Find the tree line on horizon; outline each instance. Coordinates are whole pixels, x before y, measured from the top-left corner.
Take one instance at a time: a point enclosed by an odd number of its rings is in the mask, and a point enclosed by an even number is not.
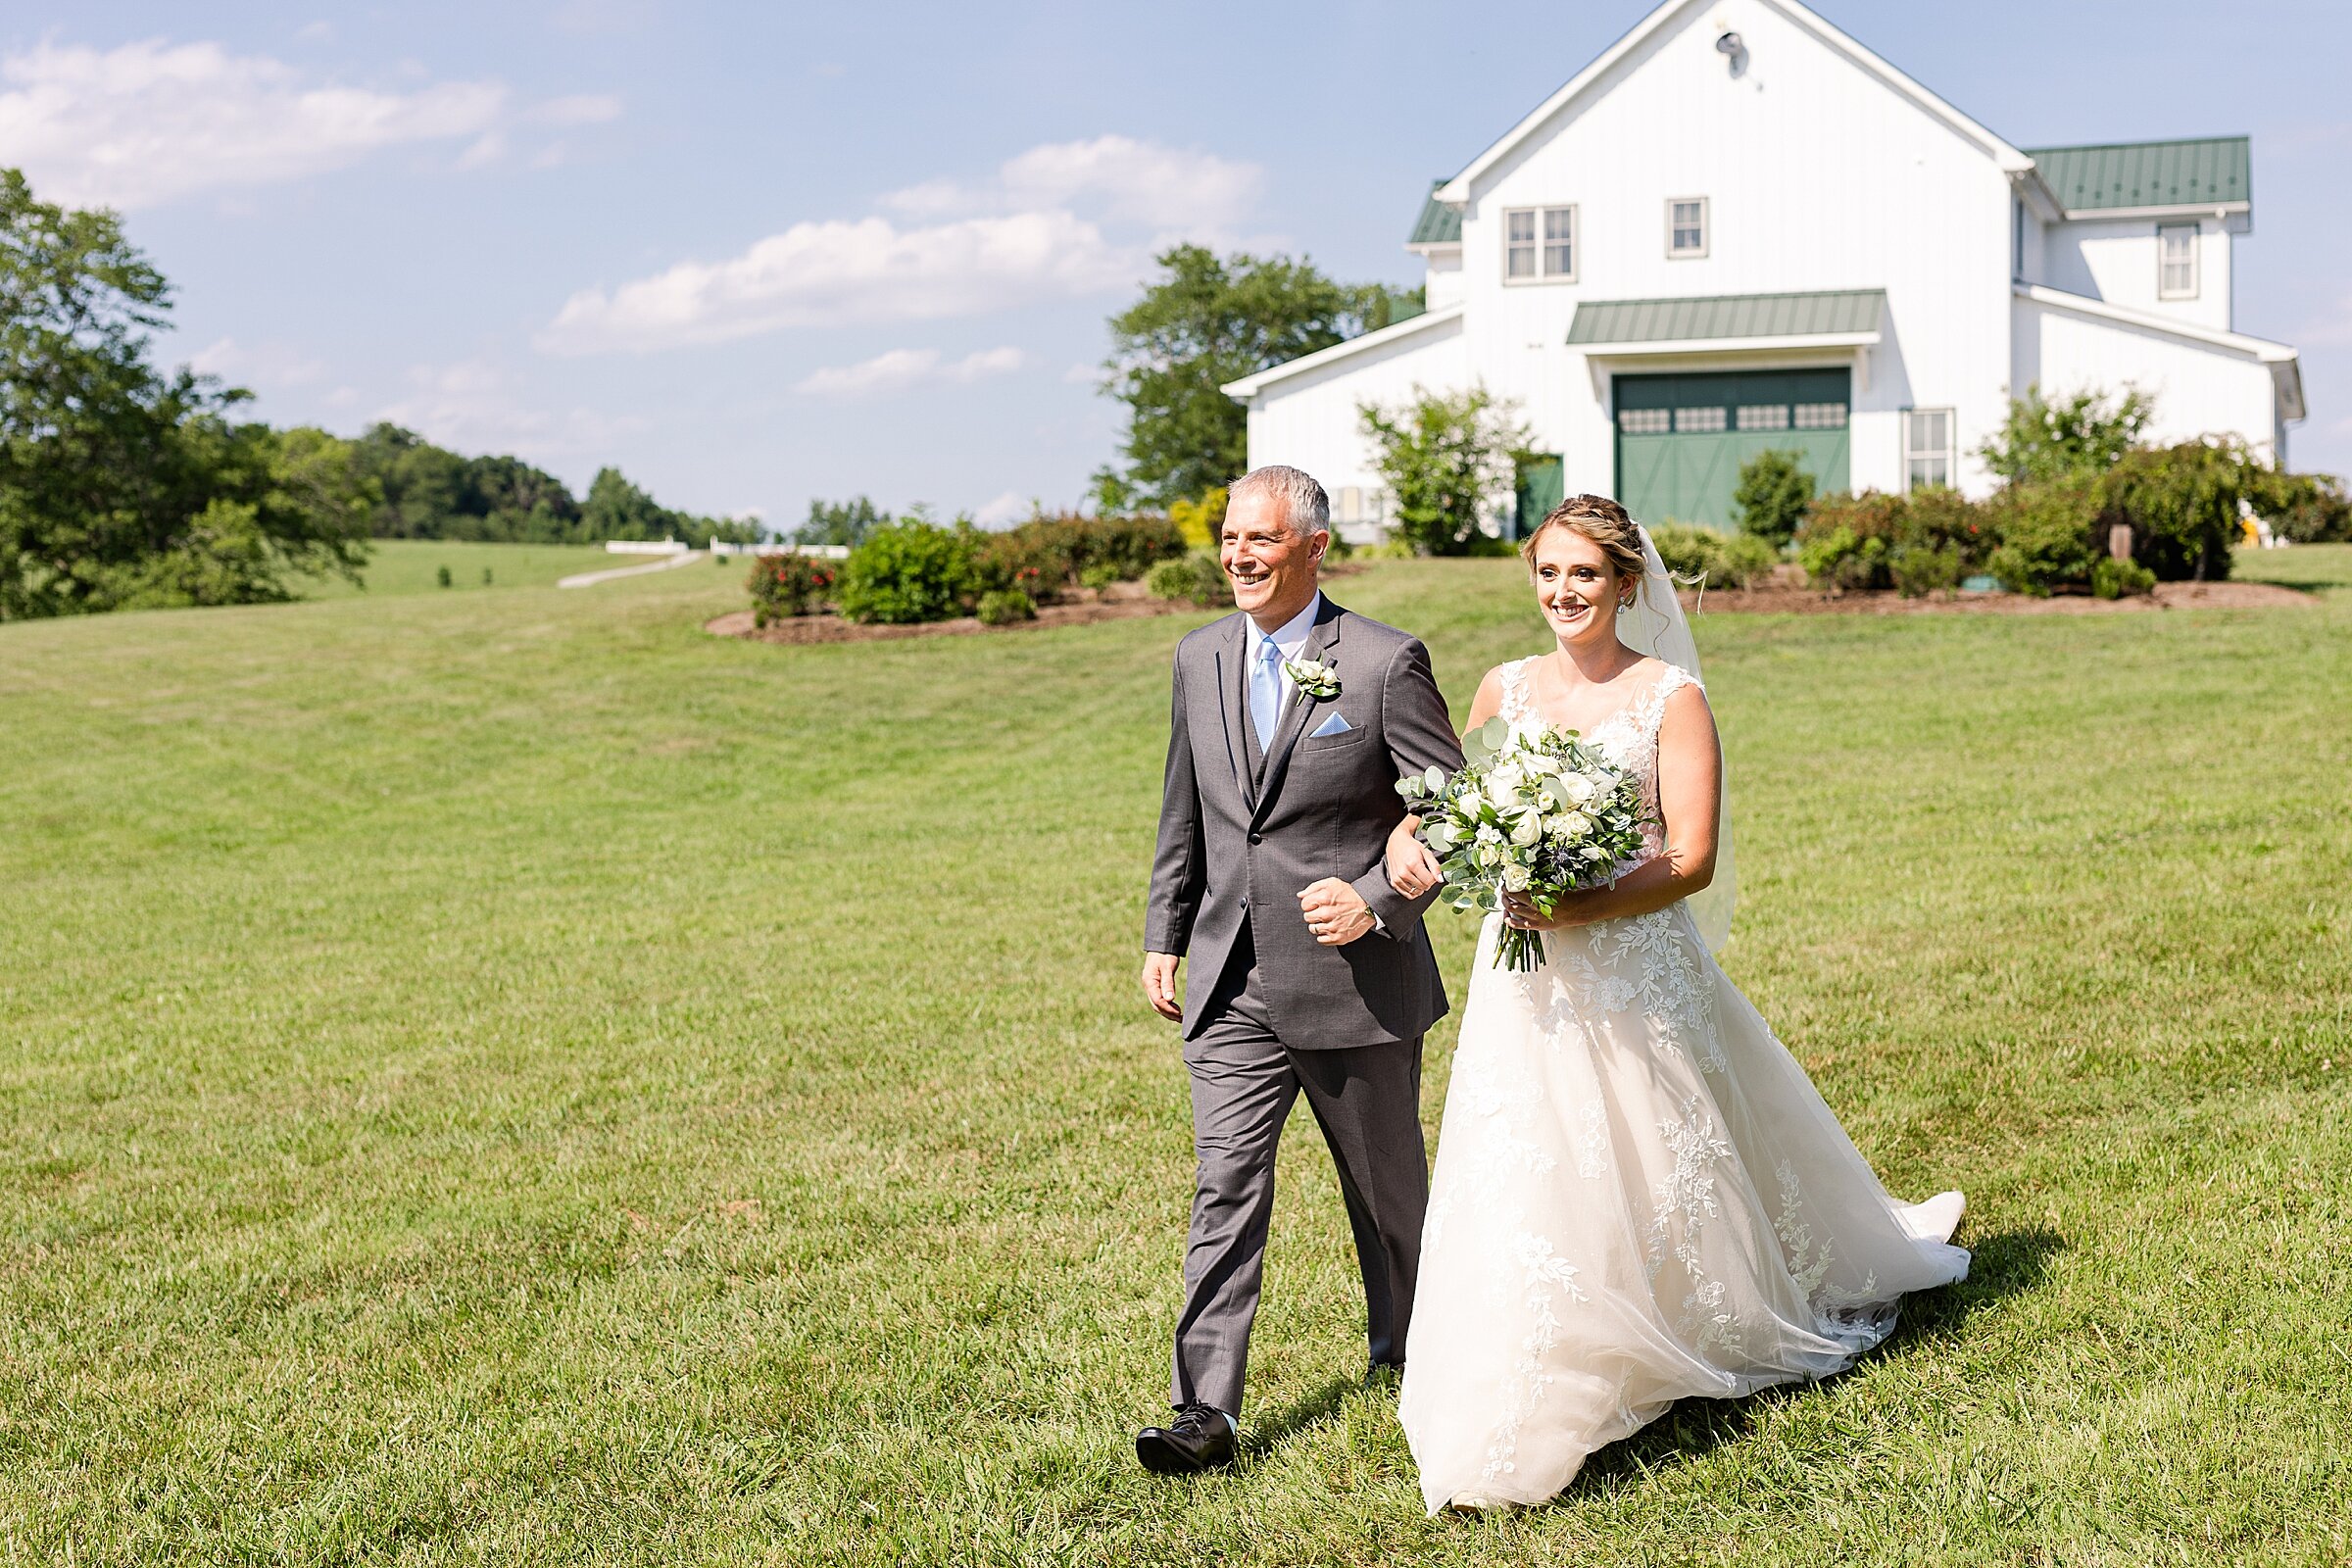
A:
[[[621,537],[749,541],[760,536],[755,522],[703,517],[664,507],[612,466],[601,469],[585,497],[575,498],[562,481],[514,456],[464,457],[388,422],[349,439],[310,425],[282,428],[239,416],[253,394],[183,367],[166,369],[154,363],[153,334],[169,326],[172,290],[163,273],[125,237],[119,215],[106,209],[74,210],[38,200],[21,170],[0,168],[0,621],[125,609],[271,602],[293,598],[300,577],[337,574],[361,582],[372,537],[575,543]]]

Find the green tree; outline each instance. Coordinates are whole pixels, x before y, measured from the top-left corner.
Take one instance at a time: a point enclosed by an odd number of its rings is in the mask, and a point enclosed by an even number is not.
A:
[[[805,545],[856,547],[876,529],[892,522],[891,514],[877,508],[869,498],[861,494],[847,501],[830,502],[812,498],[809,502],[808,519],[792,534],[793,542]]]
[[[128,605],[221,603],[284,597],[287,573],[335,570],[355,577],[366,558],[363,498],[347,469],[313,465],[314,450],[230,416],[250,395],[181,369],[166,375],[150,364],[151,334],[169,322],[172,291],[166,279],[126,238],[111,211],[74,211],[37,200],[20,171],[0,169],[0,619],[97,611]]]
[[[1510,487],[1516,461],[1525,455],[1528,438],[1504,405],[1481,388],[1444,396],[1417,390],[1415,401],[1394,412],[1369,403],[1358,406],[1362,427],[1377,448],[1377,466],[1397,504],[1396,531],[1418,554],[1446,556],[1472,554],[1486,537],[1481,527],[1489,498]]]
[[[1802,466],[1802,453],[1775,449],[1760,452],[1741,465],[1732,502],[1741,530],[1779,549],[1789,544],[1816,493],[1815,477]]]
[[[2135,446],[2153,412],[2152,402],[2140,392],[2129,388],[2119,397],[2092,390],[2080,391],[2061,403],[2051,404],[2034,384],[2024,399],[2013,399],[2003,428],[1978,450],[1993,472],[2010,483],[2056,478],[2080,472],[2103,473]]]
[[[1114,350],[1104,364],[1103,390],[1127,404],[1130,413],[1119,466],[1097,474],[1095,504],[1105,515],[1130,511],[1139,500],[1163,507],[1229,481],[1247,465],[1246,410],[1219,389],[1224,383],[1340,342],[1399,310],[1398,297],[1381,285],[1345,285],[1328,278],[1309,262],[1237,254],[1225,260],[1199,244],[1175,246],[1156,258],[1160,273],[1137,303],[1109,320]]]

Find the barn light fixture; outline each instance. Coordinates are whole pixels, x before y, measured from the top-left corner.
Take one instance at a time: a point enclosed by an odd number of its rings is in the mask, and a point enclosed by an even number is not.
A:
[[[1740,74],[1746,59],[1746,48],[1740,36],[1736,30],[1727,30],[1720,34],[1715,43],[1715,50],[1727,57],[1731,74],[1736,77]]]

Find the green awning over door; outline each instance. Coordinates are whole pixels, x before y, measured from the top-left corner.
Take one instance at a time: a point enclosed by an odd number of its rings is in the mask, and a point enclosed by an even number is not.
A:
[[[1740,466],[1762,450],[1793,451],[1822,493],[1847,489],[1850,482],[1850,371],[1841,368],[1625,375],[1614,377],[1613,390],[1618,497],[1636,518],[1647,523],[1695,523],[1726,530],[1737,526],[1732,500]]]

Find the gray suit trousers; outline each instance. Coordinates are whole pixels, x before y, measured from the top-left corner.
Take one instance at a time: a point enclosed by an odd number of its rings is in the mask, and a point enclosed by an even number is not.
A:
[[[1421,1039],[1333,1050],[1291,1051],[1277,1039],[1262,1000],[1254,956],[1244,942],[1211,999],[1208,1021],[1184,1047],[1191,1078],[1198,1181],[1184,1270],[1186,1298],[1175,1335],[1171,1403],[1203,1402],[1238,1416],[1272,1208],[1276,1152],[1281,1131],[1302,1090],[1336,1162],[1366,1295],[1369,1359],[1375,1364],[1402,1364],[1428,1194],[1426,1152],[1418,1113]]]

